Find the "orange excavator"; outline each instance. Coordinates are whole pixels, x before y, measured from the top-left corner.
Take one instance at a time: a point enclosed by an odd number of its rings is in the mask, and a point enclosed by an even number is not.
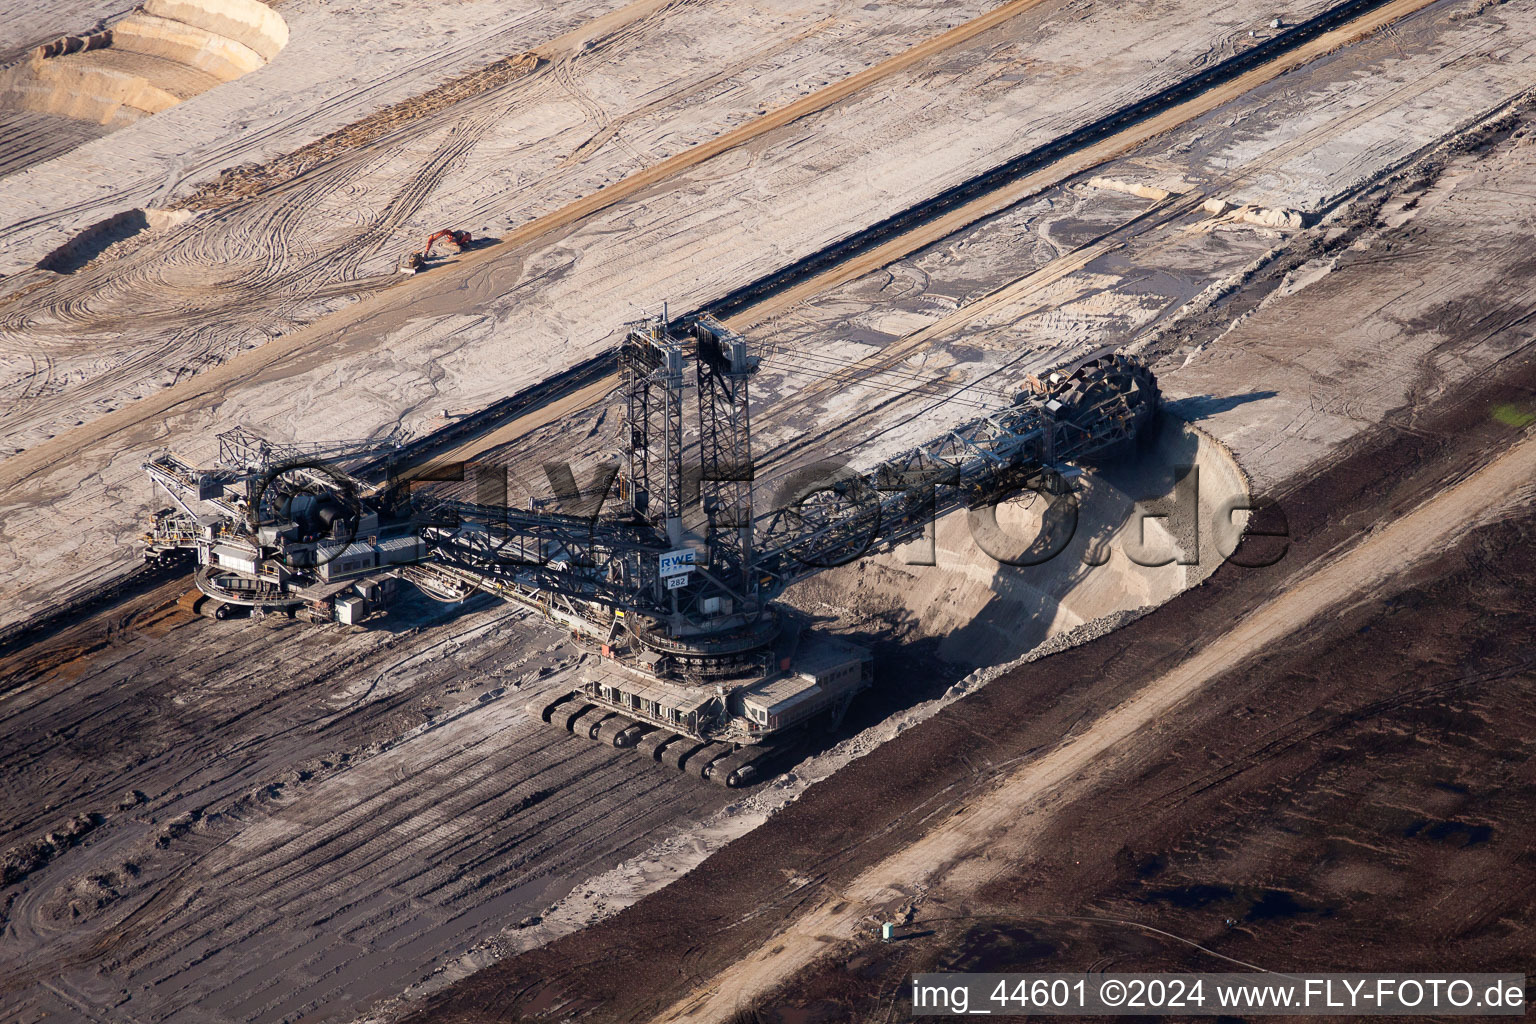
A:
[[[426,268],[428,261],[434,256],[433,247],[440,241],[450,242],[461,252],[473,242],[471,232],[445,228],[435,232],[429,236],[423,249],[409,254],[405,262],[405,268],[411,272],[416,272]]]

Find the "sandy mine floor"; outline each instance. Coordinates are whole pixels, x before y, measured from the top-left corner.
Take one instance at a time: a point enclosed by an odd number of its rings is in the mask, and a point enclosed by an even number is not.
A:
[[[130,266],[102,267],[107,282],[72,300],[19,274],[5,280],[16,299],[2,308],[28,339],[16,384],[46,393],[42,401],[17,404],[45,413],[35,430],[16,422],[15,445],[55,466],[72,461],[66,508],[52,507],[46,525],[20,510],[29,500],[14,488],[3,542],[16,556],[3,582],[10,610],[37,606],[27,562],[48,558],[47,591],[101,577],[132,533],[93,529],[61,546],[56,514],[84,522],[102,502],[121,508],[140,479],[137,453],[161,443],[206,450],[208,426],[239,421],[276,436],[350,436],[400,425],[419,431],[445,409],[480,406],[612,343],[616,319],[669,300],[686,309],[753,277],[1211,60],[1247,38],[1249,23],[1212,23],[1210,37],[1187,38],[1174,11],[1156,32],[1139,20],[1120,35],[1126,52],[1111,61],[1099,51],[1104,10],[1069,18],[1042,4],[967,46],[976,63],[957,74],[947,53],[896,74],[874,95],[861,93],[679,174],[668,188],[647,190],[535,245],[492,251],[349,306],[325,330],[324,348],[249,379],[251,362],[227,362],[228,381],[202,374],[178,388],[189,372],[240,351],[262,363],[311,335],[289,334],[282,308],[297,298],[314,302],[326,292],[321,280],[348,257],[286,242],[290,228],[307,236],[314,200],[263,214],[259,228],[217,236],[249,240],[249,257],[211,252],[186,276],[162,255],[133,251],[168,302],[145,303]],[[657,122],[659,155],[668,155],[831,80],[820,68],[767,96],[723,90],[728,107],[673,142],[664,110]],[[618,146],[601,150],[543,188],[508,181],[524,211],[514,224],[624,173],[633,158]],[[74,321],[60,331],[67,349],[78,345],[99,302],[107,335],[123,341],[122,358],[74,374],[85,390],[70,388],[62,361],[41,344],[61,312]],[[980,54],[1036,47],[1049,35],[1055,75],[1006,79]],[[440,210],[410,231],[379,237],[373,284],[388,283],[400,251],[455,210]],[[566,157],[596,129],[562,89],[557,95],[567,133],[548,148]],[[204,223],[241,215],[244,205],[192,221],[163,241],[176,253],[197,252]],[[298,290],[262,286],[259,265],[300,257]],[[78,422],[111,429],[113,456],[79,436],[45,437]],[[389,202],[369,202],[340,182],[322,189],[352,211],[389,208]],[[460,196],[451,168],[418,172],[446,195]],[[187,308],[188,296],[218,295],[206,318]],[[970,145],[952,145],[950,116],[964,120]],[[614,41],[652,58],[643,33]],[[550,168],[553,154],[523,145],[535,167]],[[442,141],[422,141],[426,161],[445,158]],[[687,98],[679,104],[688,120],[712,107]],[[28,483],[54,493],[64,484],[50,473]],[[1098,83],[1086,107],[1072,76]],[[546,75],[522,117],[537,116]],[[255,287],[239,295],[222,287],[237,279]],[[808,39],[803,45],[821,61],[828,49]],[[444,130],[444,119],[429,119],[421,130]],[[257,343],[281,331],[280,348]],[[92,363],[101,359],[100,342],[91,342]],[[978,107],[977,90],[997,97]],[[63,384],[59,405],[47,393]],[[51,312],[28,310],[62,300]],[[384,178],[400,188],[399,169]],[[301,185],[277,188],[278,199]],[[1026,108],[1028,131],[1017,129]]]
[[[1,584],[10,595],[7,616],[35,608],[43,597],[108,575],[133,537],[136,500],[141,452],[158,444],[173,445],[195,457],[208,446],[213,428],[239,421],[275,437],[348,436],[401,425],[418,432],[438,424],[444,409],[475,408],[612,343],[615,317],[588,316],[590,309],[616,309],[621,317],[668,299],[685,309],[821,243],[1084,118],[1080,107],[1046,118],[1050,105],[1079,94],[1055,82],[1037,104],[1027,90],[1045,87],[1040,78],[992,79],[996,66],[979,55],[1023,46],[1027,34],[1050,30],[1054,48],[1091,48],[1098,14],[1057,24],[1042,6],[1006,23],[1013,37],[965,46],[978,60],[967,78],[939,56],[892,77],[878,92],[884,97],[904,84],[928,114],[916,120],[857,95],[683,173],[674,190],[647,190],[550,239],[502,252],[495,248],[349,307],[336,319],[259,346],[282,327],[292,302],[321,302],[309,316],[336,305],[326,280],[348,259],[309,247],[305,200],[282,214],[257,214],[255,199],[186,223],[155,245],[109,256],[70,276],[27,284],[31,272],[14,276],[15,299],[0,310],[16,328],[16,400],[10,421],[16,444],[35,459],[12,460],[8,481],[6,529],[0,541],[13,556]],[[1258,130],[1265,117],[1290,124],[1297,83],[1285,76],[1286,91],[1246,117],[1260,137],[1246,147],[1257,155],[1234,166],[1229,152],[1208,153],[1193,139],[1175,157],[1195,166],[1160,177],[1167,188],[1189,177],[1206,183],[1156,213],[1184,226],[1203,217],[1200,198],[1207,193],[1257,203],[1297,200],[1298,170],[1309,172],[1313,183],[1303,212],[1319,212],[1423,146],[1496,105],[1518,88],[1521,51],[1491,65],[1451,59],[1510,35],[1505,19],[1521,16],[1523,8],[1504,5],[1469,19],[1435,8],[1396,31],[1425,34],[1423,51],[1403,52],[1380,40],[1364,46],[1381,66],[1366,88],[1382,90],[1376,104],[1356,107],[1357,92],[1341,95],[1338,81],[1360,78],[1358,68],[1324,60],[1314,71],[1313,91],[1324,107],[1298,138]],[[1145,325],[1170,303],[1232,275],[1264,250],[1265,238],[1246,252],[1229,236],[1255,233],[1241,228],[1187,239],[1172,231],[1152,231],[1150,257],[1162,264],[1169,245],[1188,248],[1171,262],[1200,267],[1198,278],[1174,282],[1174,293],[1160,303],[1135,273],[1127,297],[1104,296],[1104,274],[1079,275],[1089,308],[1071,298],[1074,284],[1024,280],[1019,295],[1004,294],[976,316],[997,315],[1009,336],[1032,327],[1009,306],[1016,300],[1046,301],[1037,331],[1048,361],[1063,342],[1082,344]],[[942,97],[974,117],[978,75],[999,93],[996,121],[967,125],[975,144],[957,151],[942,126]],[[198,254],[206,224],[220,245],[246,238],[257,261],[300,259],[304,265],[292,288],[272,284],[226,250]],[[1113,63],[1128,70],[1126,91],[1100,94],[1104,105],[1123,100],[1179,71],[1163,47],[1139,37],[1126,44],[1158,62],[1142,72],[1131,58]],[[408,234],[368,233],[381,264],[369,281],[385,283],[401,248],[442,218],[433,217]],[[566,184],[549,182],[554,192],[538,206],[541,188],[517,190],[531,215],[602,182],[579,178]],[[615,146],[575,163],[571,174],[599,174],[592,161],[619,160],[610,175],[622,174],[630,159]],[[760,217],[766,180],[788,190],[793,209],[779,205],[773,218]],[[1034,269],[1027,262],[1001,271],[981,265],[970,273],[987,274],[991,291]],[[1112,192],[1089,217],[1135,217],[1139,210]],[[355,210],[371,207],[338,178],[333,196]],[[259,345],[212,376],[194,372],[251,344]],[[1044,235],[1028,234],[1033,261],[1053,251],[1050,225]],[[724,239],[726,258],[702,259],[697,238]],[[30,508],[28,494],[69,495],[42,515]],[[448,195],[461,195],[447,169],[422,171]],[[1022,137],[1013,127],[1018,104],[1029,102],[1035,113]],[[1283,196],[1260,188],[1277,173],[1294,186]],[[852,137],[832,126],[838,117],[855,117],[862,133]],[[764,325],[759,341],[774,348],[784,343],[776,325]],[[932,148],[919,173],[881,171],[888,166],[914,167],[924,146]],[[1101,252],[1068,252],[1073,261],[1101,255],[1119,259],[1110,240]],[[885,435],[894,444],[917,439],[929,425],[918,423],[910,433]],[[149,291],[166,301],[146,303],[135,266],[143,266]],[[1400,111],[1403,103],[1428,108],[1404,127]],[[275,189],[273,201],[286,202],[303,177]],[[246,212],[260,219],[246,228],[226,223]],[[187,258],[204,267],[185,276],[174,265]],[[47,441],[45,436],[77,422],[84,428]],[[845,168],[836,177],[822,174],[818,160]],[[210,298],[215,306],[200,314],[186,304],[189,295],[197,305]],[[1002,224],[997,239],[1017,239],[1017,226]],[[814,179],[833,187],[808,190],[793,184]],[[1422,95],[1435,82],[1444,86],[1430,104]],[[1346,161],[1320,158],[1318,151],[1347,153]],[[951,299],[970,298],[962,277]],[[773,100],[737,112],[743,120]],[[1020,360],[1009,368],[1020,375],[1032,367]],[[1136,223],[1132,234],[1164,225]],[[1185,67],[1210,59],[1203,49]],[[699,103],[680,103],[691,118]],[[931,315],[949,312],[940,304],[924,311]],[[65,297],[78,285],[87,291],[73,299]],[[1332,119],[1326,116],[1329,99],[1338,104]],[[903,133],[921,129],[927,142]],[[1446,61],[1459,72],[1447,81]],[[55,355],[50,332],[63,344]],[[101,360],[115,346],[122,356]],[[117,511],[102,517],[103,502]]]
[[[7,1020],[264,1021],[391,1019],[434,1005],[471,1018],[725,1018],[744,1002],[828,1021],[885,1013],[871,994],[917,961],[1006,964],[1028,937],[962,918],[979,901],[1007,916],[1041,879],[1067,879],[1085,907],[1256,957],[1297,947],[1258,926],[1215,935],[1178,892],[1208,883],[1239,901],[1281,891],[1306,908],[1403,892],[1440,861],[1300,863],[1329,833],[1314,765],[1391,687],[1367,672],[1348,694],[1302,653],[1282,686],[1269,652],[1353,616],[1376,633],[1416,586],[1466,586],[1459,563],[1528,533],[1530,264],[1536,233],[1530,88],[1536,9],[1529,1],[1393,0],[1372,21],[1118,133],[733,316],[765,357],[752,394],[762,495],[794,468],[829,457],[864,465],[1006,403],[1026,374],[1106,343],[1142,353],[1156,367],[1171,413],[1157,446],[1087,477],[1081,545],[1041,572],[1003,569],[979,551],[962,516],[938,524],[932,568],[901,550],[819,576],[790,593],[795,606],[874,648],[881,684],[784,779],[734,795],[528,720],[526,699],[572,686],[587,653],[531,615],[482,599],[456,609],[409,597],[372,630],[197,619],[176,608],[184,580],[140,594],[0,659],[0,1009]],[[1252,4],[1099,5],[1081,0],[922,2],[347,3],[283,0],[291,41],[266,65],[115,130],[0,111],[0,225],[0,626],[18,623],[131,569],[144,513],[160,505],[138,465],[156,446],[206,458],[216,431],[241,422],[278,440],[426,433],[605,350],[640,309],[692,309],[1268,38],[1273,9]],[[543,463],[569,460],[580,478],[618,447],[620,412],[602,381],[459,446],[516,499],[547,494]],[[1152,533],[1188,562],[1145,570],[1128,560],[1126,523],[1188,464],[1201,466],[1200,535]],[[1246,491],[1282,501],[1295,543],[1278,570],[1218,570],[1233,537],[1214,509]],[[1416,792],[1369,794],[1490,835],[1480,879],[1529,838],[1508,817]],[[117,12],[77,1],[9,21],[3,55]],[[485,244],[414,278],[395,272],[400,254],[444,223],[472,230]],[[1146,792],[1211,785],[1221,795],[1122,805],[1115,834],[1083,824],[1084,809],[1131,778]],[[935,937],[879,956],[862,951],[869,919],[910,911]],[[1054,950],[1161,950],[1060,921],[1028,938]],[[1272,728],[1296,746],[1294,777],[1243,774]],[[1225,826],[1277,852],[1236,859],[1219,840]],[[1445,714],[1447,749],[1478,732],[1474,710]],[[866,965],[852,992],[824,969],[826,954]],[[1275,806],[1307,840],[1285,848],[1261,812]],[[1234,723],[1206,764],[1196,734],[1212,722]],[[1024,500],[1004,510],[1016,528],[1036,514]],[[1439,686],[1427,646],[1412,669]],[[1067,895],[1032,913],[1072,916]]]

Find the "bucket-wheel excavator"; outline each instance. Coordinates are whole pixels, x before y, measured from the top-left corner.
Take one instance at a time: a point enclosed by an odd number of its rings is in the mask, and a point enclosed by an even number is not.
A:
[[[1156,415],[1160,395],[1150,371],[1128,356],[1102,351],[1028,380],[1009,406],[965,423],[866,472],[810,470],[783,482],[769,509],[756,509],[747,386],[759,365],[746,340],[706,314],[671,320],[664,315],[630,324],[618,356],[626,414],[622,461],[599,509],[523,509],[455,500],[392,473],[394,485],[372,486],[344,468],[363,456],[387,461],[391,440],[324,446],[271,445],[238,430],[220,436],[220,465],[199,471],[164,453],[144,465],[177,503],[156,516],[145,557],[196,550],[199,590],[221,605],[301,611],[312,618],[361,623],[401,578],[443,602],[485,591],[525,605],[579,637],[591,651],[578,689],[529,707],[531,714],[577,735],[625,748],[727,786],[750,784],[808,725],[838,722],[854,696],[873,682],[869,651],[808,627],[776,599],[788,585],[817,572],[909,541],[953,509],[982,507],[1071,475],[1066,464],[1109,455],[1132,443]],[[694,391],[698,429],[684,428],[686,392]],[[684,451],[697,452],[697,464],[685,472]]]

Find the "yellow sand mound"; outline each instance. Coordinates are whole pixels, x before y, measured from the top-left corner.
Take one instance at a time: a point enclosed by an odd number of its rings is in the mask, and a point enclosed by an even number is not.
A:
[[[218,84],[236,79],[270,61],[288,41],[288,26],[276,12],[257,0],[149,0],[109,28],[77,36],[66,36],[35,51],[31,59],[0,72],[0,108],[55,114],[117,127],[161,111]]]

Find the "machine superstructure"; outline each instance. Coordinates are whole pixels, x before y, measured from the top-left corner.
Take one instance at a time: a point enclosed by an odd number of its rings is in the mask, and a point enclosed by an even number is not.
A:
[[[618,357],[625,417],[620,457],[585,498],[525,509],[448,495],[427,476],[390,464],[396,438],[304,445],[272,444],[239,429],[220,435],[217,465],[201,470],[166,452],[144,465],[175,503],[154,516],[145,557],[165,560],[195,552],[199,611],[222,618],[239,609],[361,624],[389,599],[399,579],[444,602],[485,591],[532,608],[580,637],[591,650],[580,688],[529,710],[567,730],[619,746],[633,746],[665,762],[729,786],[750,783],[783,740],[817,721],[834,724],[874,675],[868,650],[810,628],[777,600],[787,586],[818,571],[909,541],[954,508],[991,505],[1026,488],[1061,487],[1073,464],[1123,449],[1145,429],[1158,408],[1158,392],[1151,374],[1132,358],[1106,351],[1030,379],[1009,407],[972,420],[868,470],[814,466],[780,481],[764,508],[752,454],[750,383],[759,365],[746,339],[707,314],[671,319],[664,315],[629,324]]]

